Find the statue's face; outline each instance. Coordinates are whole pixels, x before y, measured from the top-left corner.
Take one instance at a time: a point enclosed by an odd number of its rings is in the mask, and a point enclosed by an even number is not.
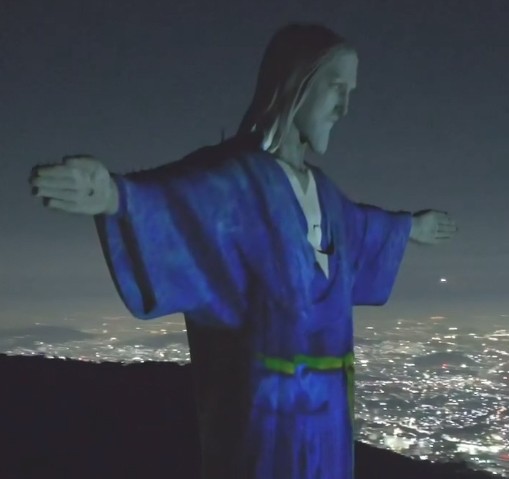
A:
[[[322,66],[315,74],[307,97],[296,113],[293,121],[301,137],[314,153],[324,154],[328,145],[330,131],[333,125],[341,118],[347,114],[350,93],[357,85],[357,71],[358,61],[357,56],[354,52],[338,51],[331,60]]]

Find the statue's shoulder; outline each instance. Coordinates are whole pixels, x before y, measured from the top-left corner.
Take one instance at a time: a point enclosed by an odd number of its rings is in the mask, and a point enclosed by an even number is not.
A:
[[[217,144],[203,146],[191,152],[181,159],[177,161],[178,167],[189,169],[195,169],[207,171],[207,173],[224,175],[231,174],[239,174],[241,170],[248,168],[257,152],[249,143],[243,142],[236,138],[232,138]]]

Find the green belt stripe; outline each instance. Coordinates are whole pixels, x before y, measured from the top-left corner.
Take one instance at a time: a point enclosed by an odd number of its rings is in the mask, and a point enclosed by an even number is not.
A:
[[[260,353],[257,354],[257,359],[261,361],[268,370],[292,375],[295,374],[296,367],[300,365],[305,365],[311,369],[322,370],[346,369],[349,406],[350,417],[353,428],[354,412],[354,352],[350,352],[341,357],[333,357],[329,356],[319,357],[315,357],[303,355],[295,355],[293,361],[286,360],[281,358],[266,356]]]
[[[297,366],[301,365],[305,365],[312,369],[321,370],[342,369],[352,367],[354,364],[354,353],[351,352],[342,357],[332,357],[328,356],[320,357],[316,357],[301,355],[295,355],[293,361],[286,360],[281,358],[265,356],[260,353],[256,357],[262,361],[265,367],[273,371],[289,374],[294,374]]]

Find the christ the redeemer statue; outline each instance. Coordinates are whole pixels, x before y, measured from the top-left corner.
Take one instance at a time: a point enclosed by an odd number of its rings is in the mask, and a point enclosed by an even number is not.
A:
[[[347,114],[350,92],[356,88],[358,57],[354,48],[339,35],[320,25],[294,24],[282,28],[271,39],[261,64],[255,94],[236,135],[218,144],[200,148],[182,159],[151,169],[122,174],[110,173],[100,161],[88,156],[65,157],[61,163],[34,167],[29,180],[46,207],[78,214],[93,215],[105,259],[121,300],[134,317],[147,320],[183,311],[187,327],[200,428],[203,479],[353,479],[354,355],[352,312],[353,305],[383,305],[388,301],[408,240],[423,244],[436,244],[450,239],[457,229],[447,213],[434,210],[392,212],[350,200],[319,168],[303,161],[307,150],[324,155],[333,125]]]

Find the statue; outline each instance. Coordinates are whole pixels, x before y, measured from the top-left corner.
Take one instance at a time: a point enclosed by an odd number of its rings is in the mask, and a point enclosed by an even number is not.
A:
[[[393,212],[349,200],[319,168],[304,161],[307,151],[325,154],[331,130],[348,112],[350,93],[356,88],[358,55],[345,39],[321,25],[293,24],[280,29],[270,41],[261,64],[255,94],[236,135],[216,145],[202,147],[182,159],[156,168],[119,175],[111,172],[96,158],[83,156],[65,157],[60,164],[35,166],[29,180],[37,197],[43,198],[45,206],[70,213],[93,216],[104,256],[120,298],[135,318],[147,320],[183,311],[188,333],[201,436],[203,478],[283,479],[299,478],[344,479],[353,477],[354,357],[352,310],[353,305],[383,305],[388,300],[408,241],[432,246],[449,240],[458,228],[447,213],[433,210]]]

